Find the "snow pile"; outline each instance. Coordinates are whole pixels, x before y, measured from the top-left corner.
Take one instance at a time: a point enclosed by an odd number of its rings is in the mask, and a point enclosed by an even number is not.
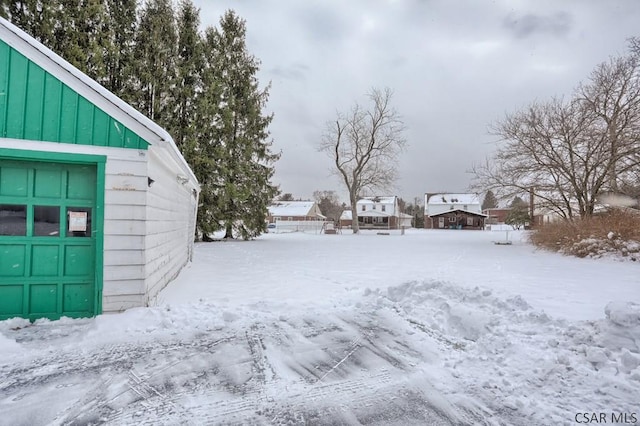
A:
[[[24,351],[23,347],[14,340],[5,336],[0,331],[0,355],[5,356],[9,354],[13,354],[18,353]]]
[[[598,238],[594,236],[582,239],[574,243],[570,246],[561,250],[562,254],[568,254],[580,257],[602,258],[605,257],[621,260],[640,261],[640,242],[632,240],[626,240],[621,238],[615,232],[609,232],[606,238]]]
[[[14,339],[7,336],[12,332],[10,331],[18,330],[31,325],[30,321],[22,318],[12,318],[4,321],[0,321],[0,357],[3,357],[11,355],[22,354],[25,352],[24,348]]]
[[[411,281],[382,289],[350,290],[331,300],[311,302],[270,301],[242,304],[203,302],[131,310],[121,314],[80,320],[40,321],[28,327],[11,327],[2,321],[0,376],[0,410],[15,424],[127,424],[148,423],[181,424],[198,417],[203,423],[272,424],[428,424],[570,424],[578,411],[635,412],[640,396],[640,304],[613,301],[606,306],[606,317],[595,321],[568,321],[555,319],[531,307],[521,296],[501,297],[489,289],[460,287],[444,281]],[[9,347],[23,350],[11,354]],[[38,411],[27,409],[38,404]]]
[[[626,351],[630,351],[637,354],[640,353],[640,304],[632,302],[627,302],[615,301],[607,304],[605,308],[605,313],[607,320],[598,324],[598,328],[595,338],[596,342],[609,352],[617,352],[619,356]],[[624,368],[628,368],[628,362],[625,362]],[[620,365],[615,365],[616,368],[620,368]],[[628,354],[626,357],[628,361]]]
[[[382,292],[374,292],[377,305],[394,309],[418,329],[444,345],[440,353],[443,358],[443,366],[456,380],[439,382],[436,388],[453,401],[460,403],[470,394],[483,402],[487,411],[501,419],[510,419],[513,424],[562,424],[571,422],[573,414],[586,410],[608,412],[637,412],[637,403],[640,399],[640,308],[635,304],[614,302],[606,305],[607,319],[570,323],[553,319],[541,312],[533,310],[520,296],[504,300],[493,296],[491,291],[477,288],[465,290],[439,282],[418,283],[414,282]]]
[[[145,308],[134,308],[116,316],[112,315],[101,315],[97,317],[83,338],[87,342],[99,341],[101,342],[116,343],[126,342],[133,338],[141,343],[159,339],[174,338],[178,336],[182,338],[191,338],[195,335],[222,329],[226,324],[224,313],[220,306],[204,303],[197,304],[197,309],[193,304],[169,305],[151,309]]]
[[[640,326],[640,304],[632,302],[621,302],[617,301],[615,302],[611,302],[605,306],[605,315],[610,322],[616,325],[633,329]]]

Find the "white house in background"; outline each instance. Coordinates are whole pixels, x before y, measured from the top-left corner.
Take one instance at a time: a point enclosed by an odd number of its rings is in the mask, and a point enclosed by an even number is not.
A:
[[[411,227],[412,216],[401,212],[398,205],[398,200],[397,196],[374,196],[370,197],[364,197],[357,202],[357,210],[359,226],[362,229],[399,229],[402,227]],[[344,210],[340,220],[341,227],[348,227],[352,226],[352,214],[351,210]]]
[[[425,193],[424,227],[428,229],[483,229],[486,215],[482,213],[481,204],[478,194],[470,193]]]
[[[267,219],[268,223],[274,223],[277,221],[323,221],[327,218],[322,213],[316,202],[312,201],[274,201],[268,208],[268,215]]]
[[[12,317],[37,318],[83,317],[144,306],[177,275],[192,255],[196,213],[200,188],[196,178],[167,132],[46,47],[4,19],[0,19],[0,320]]]

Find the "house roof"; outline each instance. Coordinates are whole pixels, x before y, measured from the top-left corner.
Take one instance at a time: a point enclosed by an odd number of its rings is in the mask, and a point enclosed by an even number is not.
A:
[[[315,216],[324,217],[313,213],[311,211],[316,203],[312,201],[277,201],[268,207],[269,213],[272,216]]]
[[[358,216],[361,217],[367,216],[371,217],[376,216],[384,217],[393,216],[388,213],[375,210],[370,210],[372,211],[359,212]],[[340,216],[340,220],[352,220],[352,211],[349,209],[345,209]],[[399,218],[413,218],[413,216],[405,213],[399,213]]]
[[[366,211],[358,212],[358,217],[388,217],[393,216],[392,214],[378,210],[368,210]]]
[[[428,199],[428,204],[433,205],[438,205],[461,204],[465,205],[476,204],[480,204],[479,196],[477,194],[467,193],[439,193],[430,195]]]
[[[8,21],[0,17],[0,38],[11,47],[19,52],[31,61],[41,67],[57,79],[72,89],[109,115],[118,120],[135,132],[151,145],[158,145],[166,148],[182,169],[197,184],[197,179],[176,145],[169,133],[154,122],[105,88],[38,41]]]
[[[512,209],[509,207],[505,207],[503,208],[492,208],[484,209],[483,212],[508,212]]]
[[[476,216],[485,217],[487,217],[487,215],[480,213],[466,210],[462,209],[452,209],[454,210],[450,210],[442,212],[437,214],[429,215],[429,217],[435,217],[439,216],[446,215],[452,212],[461,212]]]
[[[372,204],[376,203],[389,204],[394,204],[395,202],[396,196],[372,196],[370,197],[362,197],[359,201],[358,199],[358,204]]]

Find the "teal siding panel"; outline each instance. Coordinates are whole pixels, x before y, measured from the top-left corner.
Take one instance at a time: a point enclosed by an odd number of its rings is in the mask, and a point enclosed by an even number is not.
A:
[[[78,105],[78,94],[70,89],[66,86],[63,86],[62,91],[61,113],[60,124],[60,142],[73,144],[76,143],[76,125]]]
[[[125,128],[124,147],[125,148],[138,149],[140,145],[139,140],[140,138],[133,132],[127,128]]]
[[[109,141],[109,134],[108,136],[110,118],[107,114],[102,111],[98,109],[94,109],[94,113],[92,131],[92,141],[107,141],[107,146]]]
[[[42,136],[43,104],[44,96],[45,74],[43,69],[30,63],[28,73],[26,99],[25,116],[29,124],[25,126],[24,135],[25,139],[37,140],[41,140]]]
[[[9,56],[10,65],[9,66],[9,84],[7,108],[6,121],[6,136],[10,138],[22,139],[24,135],[24,126],[28,63],[27,59],[22,55],[12,50]]]
[[[107,146],[136,149],[147,149],[149,144],[142,138],[53,76],[41,67],[31,61],[0,39],[0,137],[86,145]]]
[[[96,108],[84,98],[80,97],[78,99],[78,113],[77,118],[76,141],[77,144],[94,145],[93,136],[93,115]],[[104,141],[103,143],[95,143],[99,145],[104,145]]]
[[[46,103],[43,113],[43,120],[42,141],[60,141],[61,114],[62,96],[62,83],[49,74],[45,72],[45,81]]]
[[[8,45],[0,42],[0,137],[5,137],[6,125],[8,83],[9,79],[8,72],[9,74],[9,60],[10,50]]]
[[[118,147],[124,147],[125,133],[125,127],[121,123],[114,119],[110,119],[109,126],[109,146]]]

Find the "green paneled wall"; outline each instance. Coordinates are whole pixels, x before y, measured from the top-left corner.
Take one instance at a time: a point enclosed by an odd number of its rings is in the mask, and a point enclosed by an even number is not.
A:
[[[21,54],[0,40],[0,137],[88,145],[141,149],[147,149],[148,143],[132,131],[81,96]]]

